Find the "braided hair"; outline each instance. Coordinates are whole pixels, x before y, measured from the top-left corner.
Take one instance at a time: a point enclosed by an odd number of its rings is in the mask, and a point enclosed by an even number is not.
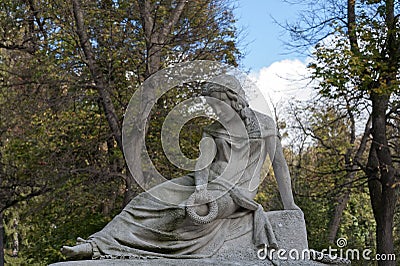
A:
[[[235,77],[229,76],[236,81],[234,85],[234,90],[229,87],[222,85],[218,83],[208,83],[203,87],[202,92],[202,96],[211,96],[212,93],[215,92],[225,93],[226,95],[231,101],[230,105],[239,115],[244,122],[245,126],[250,137],[258,137],[261,135],[260,131],[260,127],[258,121],[254,112],[249,106],[248,102],[246,101],[244,91],[239,83]],[[230,83],[226,85],[231,85]]]

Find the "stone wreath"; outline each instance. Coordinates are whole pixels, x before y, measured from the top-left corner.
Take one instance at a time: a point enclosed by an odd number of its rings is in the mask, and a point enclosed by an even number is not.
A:
[[[187,214],[192,221],[198,224],[206,224],[211,222],[216,219],[216,218],[218,214],[218,206],[216,202],[211,195],[207,190],[205,190],[201,192],[196,192],[194,193],[188,198],[187,203],[186,210]],[[204,215],[200,215],[196,212],[196,208],[195,203],[198,205],[199,204],[204,203],[203,202],[208,205],[208,210],[209,210],[208,214]]]

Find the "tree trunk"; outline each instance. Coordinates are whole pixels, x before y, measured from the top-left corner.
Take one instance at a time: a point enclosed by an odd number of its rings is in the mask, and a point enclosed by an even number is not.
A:
[[[80,46],[84,53],[87,65],[100,96],[105,114],[111,130],[117,143],[119,148],[123,151],[122,142],[122,135],[120,125],[116,111],[109,92],[104,78],[101,70],[97,64],[93,52],[87,33],[87,29],[84,23],[83,15],[83,11],[80,5],[79,0],[72,0],[73,8],[73,12],[75,20],[77,34],[79,38]]]
[[[3,216],[3,212],[0,212],[0,266],[3,266],[4,264],[4,233]]]
[[[12,256],[14,257],[18,257],[19,251],[19,242],[18,225],[18,220],[15,218],[13,222],[13,227],[14,231],[13,236],[13,245]]]
[[[3,221],[3,215],[5,208],[5,204],[6,203],[2,202],[0,204],[0,266],[3,266],[4,264],[4,243],[5,233]],[[2,158],[2,154],[0,151],[0,184],[3,184],[3,180],[4,172]],[[3,132],[0,132],[0,147],[4,146],[3,145],[3,144],[1,136]],[[4,195],[2,190],[0,190],[0,196],[1,198],[5,198],[6,195]]]
[[[392,159],[389,148],[386,133],[386,112],[388,105],[389,95],[383,94],[380,95],[373,92],[371,93],[372,109],[372,136],[373,140],[371,146],[367,166],[368,185],[370,193],[371,202],[374,215],[376,222],[376,234],[377,254],[394,254],[393,233],[393,220],[397,198],[395,190],[394,174],[395,170],[392,163]],[[383,266],[396,265],[395,261],[378,261],[378,265]]]
[[[180,17],[186,4],[186,1],[180,0],[175,8],[173,9],[169,20],[160,25],[156,25],[156,14],[154,14],[155,6],[149,0],[145,0],[140,2],[138,7],[141,15],[141,22],[143,26],[146,45],[146,57],[145,61],[146,65],[146,71],[143,78],[146,79],[161,69],[163,65],[162,62],[162,52],[166,43],[168,43],[170,33],[174,26],[177,24]],[[127,170],[127,178],[126,183],[127,185],[124,197],[124,203],[125,205],[137,194],[135,189],[136,181],[140,183],[144,183],[144,177],[143,170],[140,158],[142,150],[145,144],[141,135],[143,133],[140,128],[140,125],[148,124],[151,117],[142,115],[136,118],[135,127],[133,131],[131,143],[134,147],[133,151],[135,160],[129,163],[132,171]],[[143,90],[143,94],[141,96],[145,105],[154,103],[155,99],[155,94],[153,90]],[[135,179],[131,174],[135,175]],[[146,133],[146,127],[144,129]]]
[[[350,48],[352,52],[358,53],[358,47],[356,31],[356,13],[355,15],[356,0],[348,0],[347,3],[347,21],[348,33],[350,44]]]
[[[330,222],[328,233],[328,239],[329,243],[333,244],[335,240],[338,230],[340,226],[341,219],[344,211],[350,198],[352,183],[355,177],[357,169],[359,169],[359,166],[361,158],[366,149],[367,140],[370,134],[371,120],[371,116],[369,117],[364,129],[364,132],[357,150],[353,157],[353,148],[351,148],[355,145],[356,137],[356,126],[354,117],[353,112],[349,105],[347,105],[347,111],[351,122],[350,141],[351,147],[347,149],[345,156],[346,170],[346,182],[345,189],[344,193],[338,196],[337,200],[337,204],[334,209],[334,214]]]
[[[75,20],[76,28],[81,48],[83,50],[88,67],[101,99],[102,105],[110,128],[119,148],[123,152],[122,135],[122,131],[116,111],[108,88],[101,70],[96,62],[92,47],[90,43],[83,17],[83,11],[78,0],[72,0],[73,6],[73,12]],[[126,169],[127,174],[126,176],[125,183],[126,189],[124,195],[124,207],[134,195],[132,192],[135,183],[133,178],[128,169]],[[140,179],[142,175],[141,165],[140,168],[135,169],[135,175]]]
[[[145,79],[159,70],[162,66],[162,50],[165,44],[170,39],[169,35],[177,23],[183,11],[187,1],[180,0],[172,11],[171,15],[168,21],[161,25],[155,25],[157,16],[153,13],[155,6],[147,0],[143,0],[138,6],[141,13],[141,17],[144,31],[147,50],[146,67]],[[98,90],[109,125],[118,144],[119,148],[123,151],[122,138],[122,132],[114,106],[103,75],[100,69],[96,63],[95,59],[84,22],[82,9],[79,0],[72,0],[73,6],[73,10],[79,42],[85,56],[90,72]],[[134,145],[135,159],[131,166],[131,168],[134,178],[127,168],[127,171],[125,183],[126,187],[124,198],[125,205],[136,195],[135,190],[136,183],[135,180],[144,180],[143,171],[140,158],[141,152],[144,145],[143,140],[140,136],[141,132],[137,130],[137,134],[133,136],[132,145]],[[142,96],[146,102],[153,102],[155,93],[150,90],[146,90]],[[148,117],[138,117],[139,123],[147,123]]]
[[[334,209],[334,213],[329,226],[328,231],[328,240],[330,244],[334,243],[338,230],[340,226],[341,219],[344,211],[350,198],[350,189],[347,189],[346,191],[337,198],[337,203]]]

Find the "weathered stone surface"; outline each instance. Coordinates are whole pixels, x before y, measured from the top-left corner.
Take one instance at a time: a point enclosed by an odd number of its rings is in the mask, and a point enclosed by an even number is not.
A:
[[[288,257],[291,255],[296,256],[301,254],[308,250],[308,245],[306,227],[304,217],[302,211],[272,211],[264,213],[270,221],[272,228],[277,240],[278,248],[286,251],[283,256]],[[296,251],[298,252],[296,255]]]
[[[152,259],[116,260],[100,260],[78,261],[61,262],[49,265],[52,266],[118,266],[126,266],[130,265],[145,266],[160,266],[158,265],[167,266],[211,266],[236,266],[256,266],[260,265],[264,266],[270,266],[275,265],[269,261],[257,260],[247,261],[249,260],[224,260],[215,258],[205,259],[166,259],[162,258],[160,259]],[[325,265],[320,263],[312,261],[283,261],[278,265],[284,266],[288,265],[311,266],[320,266]]]
[[[281,211],[275,211],[265,212],[266,217],[271,225],[278,244],[278,248],[288,251],[292,250],[296,250],[300,253],[308,248],[307,236],[305,222],[302,211],[294,210],[285,210]],[[225,242],[224,245],[214,256],[230,260],[235,260],[239,259],[244,260],[252,260],[257,257],[257,249],[253,243],[252,237],[253,232],[249,232],[249,233],[235,239]]]
[[[270,260],[262,260],[257,257],[257,248],[253,245],[252,236],[252,232],[237,238],[227,241],[224,245],[212,258],[202,259],[168,259],[164,258],[156,259],[135,259],[129,260],[125,259],[115,260],[72,261],[68,262],[62,262],[51,265],[54,266],[62,266],[71,265],[76,266],[109,265],[123,266],[128,265],[178,265],[189,265],[193,266],[212,265],[250,265],[274,265]],[[278,247],[288,251],[294,249],[300,253],[303,249],[308,249],[306,230],[304,218],[301,211],[291,210],[277,211],[266,212],[265,215],[269,220],[277,239]],[[300,260],[288,260],[286,261],[279,261],[280,265],[325,265],[314,261]],[[273,262],[277,263],[277,259]]]

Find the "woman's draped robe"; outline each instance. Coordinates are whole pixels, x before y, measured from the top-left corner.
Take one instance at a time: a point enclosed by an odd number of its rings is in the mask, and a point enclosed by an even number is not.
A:
[[[90,236],[87,241],[92,244],[95,258],[106,255],[121,257],[131,256],[137,257],[198,258],[211,257],[221,248],[226,241],[239,237],[252,231],[255,246],[266,245],[275,239],[268,227],[268,222],[263,212],[262,206],[254,201],[260,179],[261,169],[267,155],[267,145],[274,145],[276,140],[276,131],[270,117],[262,116],[261,124],[263,128],[253,137],[231,136],[217,123],[203,129],[205,133],[213,138],[217,148],[217,153],[214,160],[208,168],[209,180],[207,188],[211,194],[218,198],[219,213],[217,219],[207,224],[195,224],[186,216],[185,205],[186,201],[195,189],[194,173],[189,175],[167,181],[158,185],[134,198],[115,218],[100,231]]]

